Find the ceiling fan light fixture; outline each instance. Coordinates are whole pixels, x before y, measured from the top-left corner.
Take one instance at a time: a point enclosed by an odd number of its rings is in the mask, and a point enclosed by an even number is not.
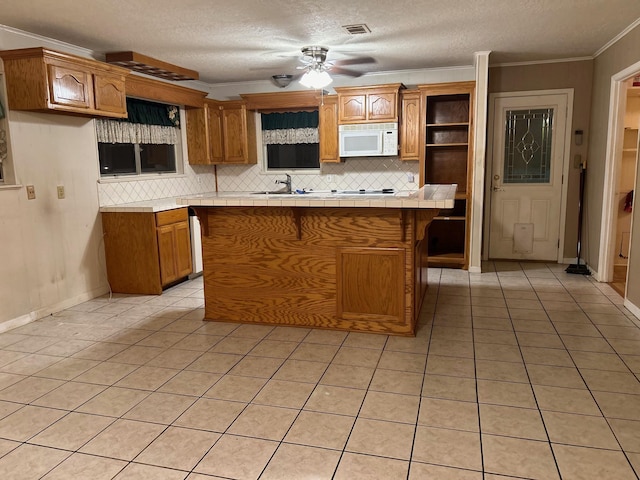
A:
[[[327,71],[314,69],[312,68],[302,75],[299,83],[308,88],[321,89],[329,85],[333,80]]]
[[[291,82],[293,78],[293,75],[283,74],[272,75],[272,78],[273,82],[279,87],[282,88],[286,88]]]

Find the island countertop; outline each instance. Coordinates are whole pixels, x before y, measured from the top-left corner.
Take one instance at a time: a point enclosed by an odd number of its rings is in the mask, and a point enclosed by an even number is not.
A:
[[[386,193],[373,194],[369,193],[325,192],[312,191],[301,194],[270,194],[266,193],[258,194],[250,192],[218,192],[181,197],[175,200],[178,205],[211,207],[222,206],[230,206],[257,207],[261,206],[276,207],[362,207],[387,208],[434,209],[444,209],[453,208],[457,184],[426,185],[416,191],[400,191],[393,193]]]

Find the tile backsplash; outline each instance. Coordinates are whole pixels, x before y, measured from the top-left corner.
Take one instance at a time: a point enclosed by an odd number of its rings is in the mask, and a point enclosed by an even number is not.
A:
[[[317,190],[340,189],[363,189],[393,188],[397,190],[409,190],[418,188],[418,162],[404,162],[395,157],[373,157],[369,158],[351,158],[335,164],[322,164],[320,174],[292,174],[292,189],[312,189]],[[192,166],[185,164],[183,176],[164,176],[160,175],[156,178],[143,178],[139,180],[113,181],[98,183],[98,190],[100,206],[111,206],[126,203],[210,192],[215,191],[214,166]],[[284,175],[264,173],[260,164],[255,165],[221,165],[217,167],[219,191],[254,191],[279,189],[274,180],[284,179]],[[408,181],[410,176],[414,178],[413,182]]]
[[[334,189],[363,189],[393,188],[399,190],[418,189],[418,162],[405,162],[396,157],[370,157],[366,158],[350,158],[338,163],[322,163],[320,174],[292,174],[292,188],[321,190]],[[220,191],[248,191],[271,190],[279,188],[274,183],[276,179],[284,179],[284,174],[264,173],[260,164],[255,165],[223,165],[218,167],[218,187]],[[413,183],[408,180],[411,174],[414,179]]]
[[[155,178],[142,178],[138,180],[130,180],[117,182],[113,181],[98,183],[99,206],[110,206],[126,203],[210,192],[215,191],[215,178],[213,166],[194,166],[184,165],[184,175],[176,176],[168,176],[159,175]]]

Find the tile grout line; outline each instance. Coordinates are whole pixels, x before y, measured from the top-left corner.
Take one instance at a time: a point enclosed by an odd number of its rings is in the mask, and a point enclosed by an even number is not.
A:
[[[511,316],[511,313],[508,308],[507,310],[518,348],[529,384],[530,389],[535,402],[537,411],[544,429],[547,439],[545,443],[549,446],[549,449],[553,459],[559,479],[562,480],[562,475],[558,463],[550,438],[546,423],[535,392],[527,366],[519,339]],[[539,301],[541,301],[533,284],[531,284],[525,272],[525,277],[531,288],[536,295]],[[499,281],[502,289],[503,288],[502,281],[499,276]],[[544,312],[550,322],[551,322],[545,309]],[[521,266],[520,263],[517,264]]]

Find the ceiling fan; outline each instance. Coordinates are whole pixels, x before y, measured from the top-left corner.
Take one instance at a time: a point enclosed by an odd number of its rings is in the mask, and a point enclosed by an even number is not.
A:
[[[359,77],[363,73],[350,69],[344,68],[343,65],[350,65],[370,63],[375,63],[375,59],[371,57],[361,57],[349,59],[333,61],[327,61],[328,48],[320,46],[306,46],[301,49],[302,57],[300,61],[304,64],[296,68],[304,71],[299,80],[302,85],[309,88],[320,89],[325,87],[333,81],[329,73],[341,75],[346,75],[354,77]],[[286,87],[295,77],[292,75],[288,75],[283,74],[271,76],[275,83],[282,88]]]

